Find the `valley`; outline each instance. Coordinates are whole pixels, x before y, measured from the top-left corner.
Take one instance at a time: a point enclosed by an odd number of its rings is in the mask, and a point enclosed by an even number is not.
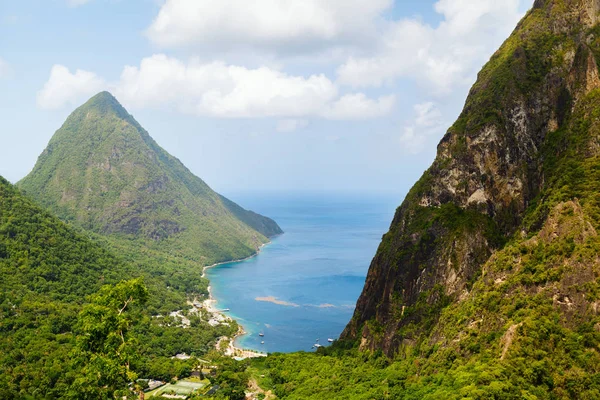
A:
[[[521,13],[520,1],[503,3],[439,0],[432,4],[437,22],[427,12],[413,18],[398,2],[359,2],[361,15],[338,2],[235,3],[242,13],[231,20],[196,2],[168,0],[154,6],[159,14],[142,36],[151,41],[164,30],[171,32],[156,48],[178,47],[180,53],[156,54],[124,69],[118,81],[107,80],[89,71],[54,65],[48,82],[37,93],[37,105],[46,109],[48,122],[59,118],[50,111],[72,106],[72,111],[41,152],[32,170],[14,184],[0,176],[0,399],[273,399],[306,400],[599,399],[600,393],[600,1],[596,0],[536,0]],[[481,67],[473,56],[490,44],[479,40],[507,24],[514,30],[471,80],[469,68]],[[170,147],[187,156],[186,165],[159,145],[123,105],[140,110]],[[255,189],[224,197],[191,170],[214,177],[227,174],[230,186]],[[474,80],[456,122],[445,127],[445,113],[461,94],[452,90]],[[235,57],[253,62],[240,67],[223,61],[235,47],[201,58],[232,40],[243,49]],[[90,3],[76,2],[62,16],[66,21]],[[430,159],[431,164],[414,184],[411,174]],[[413,101],[414,121],[404,123],[405,106]],[[0,85],[11,74],[0,57]],[[4,135],[3,141],[23,145],[17,135]],[[207,171],[204,157],[223,162]],[[210,35],[204,29],[212,19],[220,21]],[[188,123],[197,138],[175,128]],[[112,7],[135,7],[111,1],[97,15]],[[407,90],[402,100],[386,92]],[[252,30],[231,32],[250,23]],[[21,75],[9,85],[23,85]],[[176,59],[188,53],[189,63]]]

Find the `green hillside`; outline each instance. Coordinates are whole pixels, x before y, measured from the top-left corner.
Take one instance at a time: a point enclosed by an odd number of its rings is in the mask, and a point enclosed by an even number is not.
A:
[[[143,247],[152,252],[157,252],[206,265],[222,261],[244,258],[255,253],[259,246],[268,241],[267,237],[282,233],[274,221],[244,209],[214,192],[199,178],[195,176],[178,160],[163,150],[119,103],[109,92],[102,92],[74,111],[52,138],[30,174],[17,184],[21,190],[65,221],[69,221],[85,229],[111,238],[115,245],[127,250]]]
[[[0,398],[61,398],[89,392],[86,398],[95,398],[100,392],[81,386],[90,379],[86,356],[105,364],[111,357],[110,351],[98,358],[76,346],[76,335],[92,322],[78,323],[78,315],[86,303],[104,296],[89,297],[105,285],[141,276],[148,288],[148,298],[143,308],[138,308],[130,332],[136,350],[130,361],[131,372],[143,377],[168,380],[191,371],[190,362],[170,359],[177,353],[202,355],[210,351],[219,336],[231,336],[238,330],[235,323],[210,326],[210,314],[188,314],[190,299],[206,299],[208,282],[202,275],[203,265],[250,256],[273,235],[282,233],[275,222],[241,207],[216,193],[157,145],[139,125],[110,94],[103,92],[75,111],[52,139],[33,170],[20,184],[27,197],[2,179],[0,254],[3,310],[0,344],[3,360],[0,375]],[[171,313],[180,310],[190,321],[185,330]],[[126,379],[123,371],[118,379]]]
[[[148,305],[139,310],[132,329],[132,336],[137,344],[131,367],[139,376],[168,379],[190,369],[188,363],[170,358],[180,352],[203,354],[210,350],[218,337],[233,334],[237,329],[237,325],[210,327],[205,316],[189,316],[191,326],[185,329],[178,327],[176,321],[166,317],[170,311],[187,309],[186,301],[189,294],[186,286],[168,288],[169,277],[154,275],[139,268],[139,264],[127,263],[121,258],[113,255],[107,248],[64,223],[32,202],[1,177],[0,180],[0,398],[64,398],[85,369],[76,361],[81,353],[76,347],[76,335],[80,333],[77,316],[92,295],[108,284],[141,276],[149,289]],[[192,277],[187,280],[199,283],[199,273],[196,280]],[[170,326],[160,321],[171,321]]]
[[[74,342],[72,331],[77,318],[77,314],[87,295],[94,293],[104,284],[114,283],[132,273],[130,269],[120,260],[82,235],[77,233],[18,193],[7,181],[0,177],[0,293],[0,302],[2,309],[0,321],[0,398],[6,399],[24,397],[38,389],[39,397],[53,397],[64,391],[69,382],[65,375],[69,370],[69,354]]]

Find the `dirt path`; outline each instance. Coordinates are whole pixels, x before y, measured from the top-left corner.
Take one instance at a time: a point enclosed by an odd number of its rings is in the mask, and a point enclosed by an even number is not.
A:
[[[247,399],[257,399],[259,394],[264,394],[264,399],[267,400],[275,400],[276,396],[269,390],[270,391],[265,391],[258,385],[257,381],[253,378],[251,378],[248,383],[248,385],[249,391],[245,394],[247,394]]]

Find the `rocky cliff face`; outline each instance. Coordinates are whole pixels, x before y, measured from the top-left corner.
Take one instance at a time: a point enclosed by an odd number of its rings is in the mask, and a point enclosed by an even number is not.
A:
[[[482,268],[491,256],[512,242],[536,234],[547,221],[550,211],[558,204],[556,193],[563,193],[561,200],[578,201],[591,206],[593,194],[585,187],[564,192],[564,164],[596,160],[599,148],[596,111],[600,82],[598,64],[600,57],[600,0],[537,0],[511,36],[493,56],[481,72],[467,99],[463,112],[441,141],[435,161],[409,193],[400,207],[371,264],[364,289],[358,301],[355,313],[341,337],[360,340],[362,349],[381,349],[391,356],[404,344],[410,344],[434,330],[441,311],[449,305],[459,303],[470,297],[473,285],[481,277]]]

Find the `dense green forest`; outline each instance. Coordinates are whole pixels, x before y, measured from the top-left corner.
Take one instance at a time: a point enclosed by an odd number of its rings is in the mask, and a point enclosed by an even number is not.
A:
[[[190,295],[202,296],[206,286],[195,287],[183,285],[166,288],[170,281],[143,270],[141,262],[129,263],[114,254],[105,246],[62,222],[19,193],[10,183],[0,177],[0,302],[2,309],[0,324],[0,398],[60,398],[66,395],[80,377],[83,368],[76,361],[82,358],[77,338],[83,334],[84,328],[78,320],[81,311],[106,289],[103,285],[115,285],[122,281],[137,277],[144,280],[143,286],[148,288],[146,303],[131,324],[129,335],[135,343],[135,357],[131,357],[131,371],[139,376],[166,380],[192,371],[192,361],[171,360],[175,354],[182,353],[201,355],[211,350],[217,337],[233,335],[238,329],[235,323],[213,327],[208,324],[206,315],[188,314],[191,326],[185,329],[178,326],[180,322],[166,313],[175,310],[189,310],[186,299]]]

